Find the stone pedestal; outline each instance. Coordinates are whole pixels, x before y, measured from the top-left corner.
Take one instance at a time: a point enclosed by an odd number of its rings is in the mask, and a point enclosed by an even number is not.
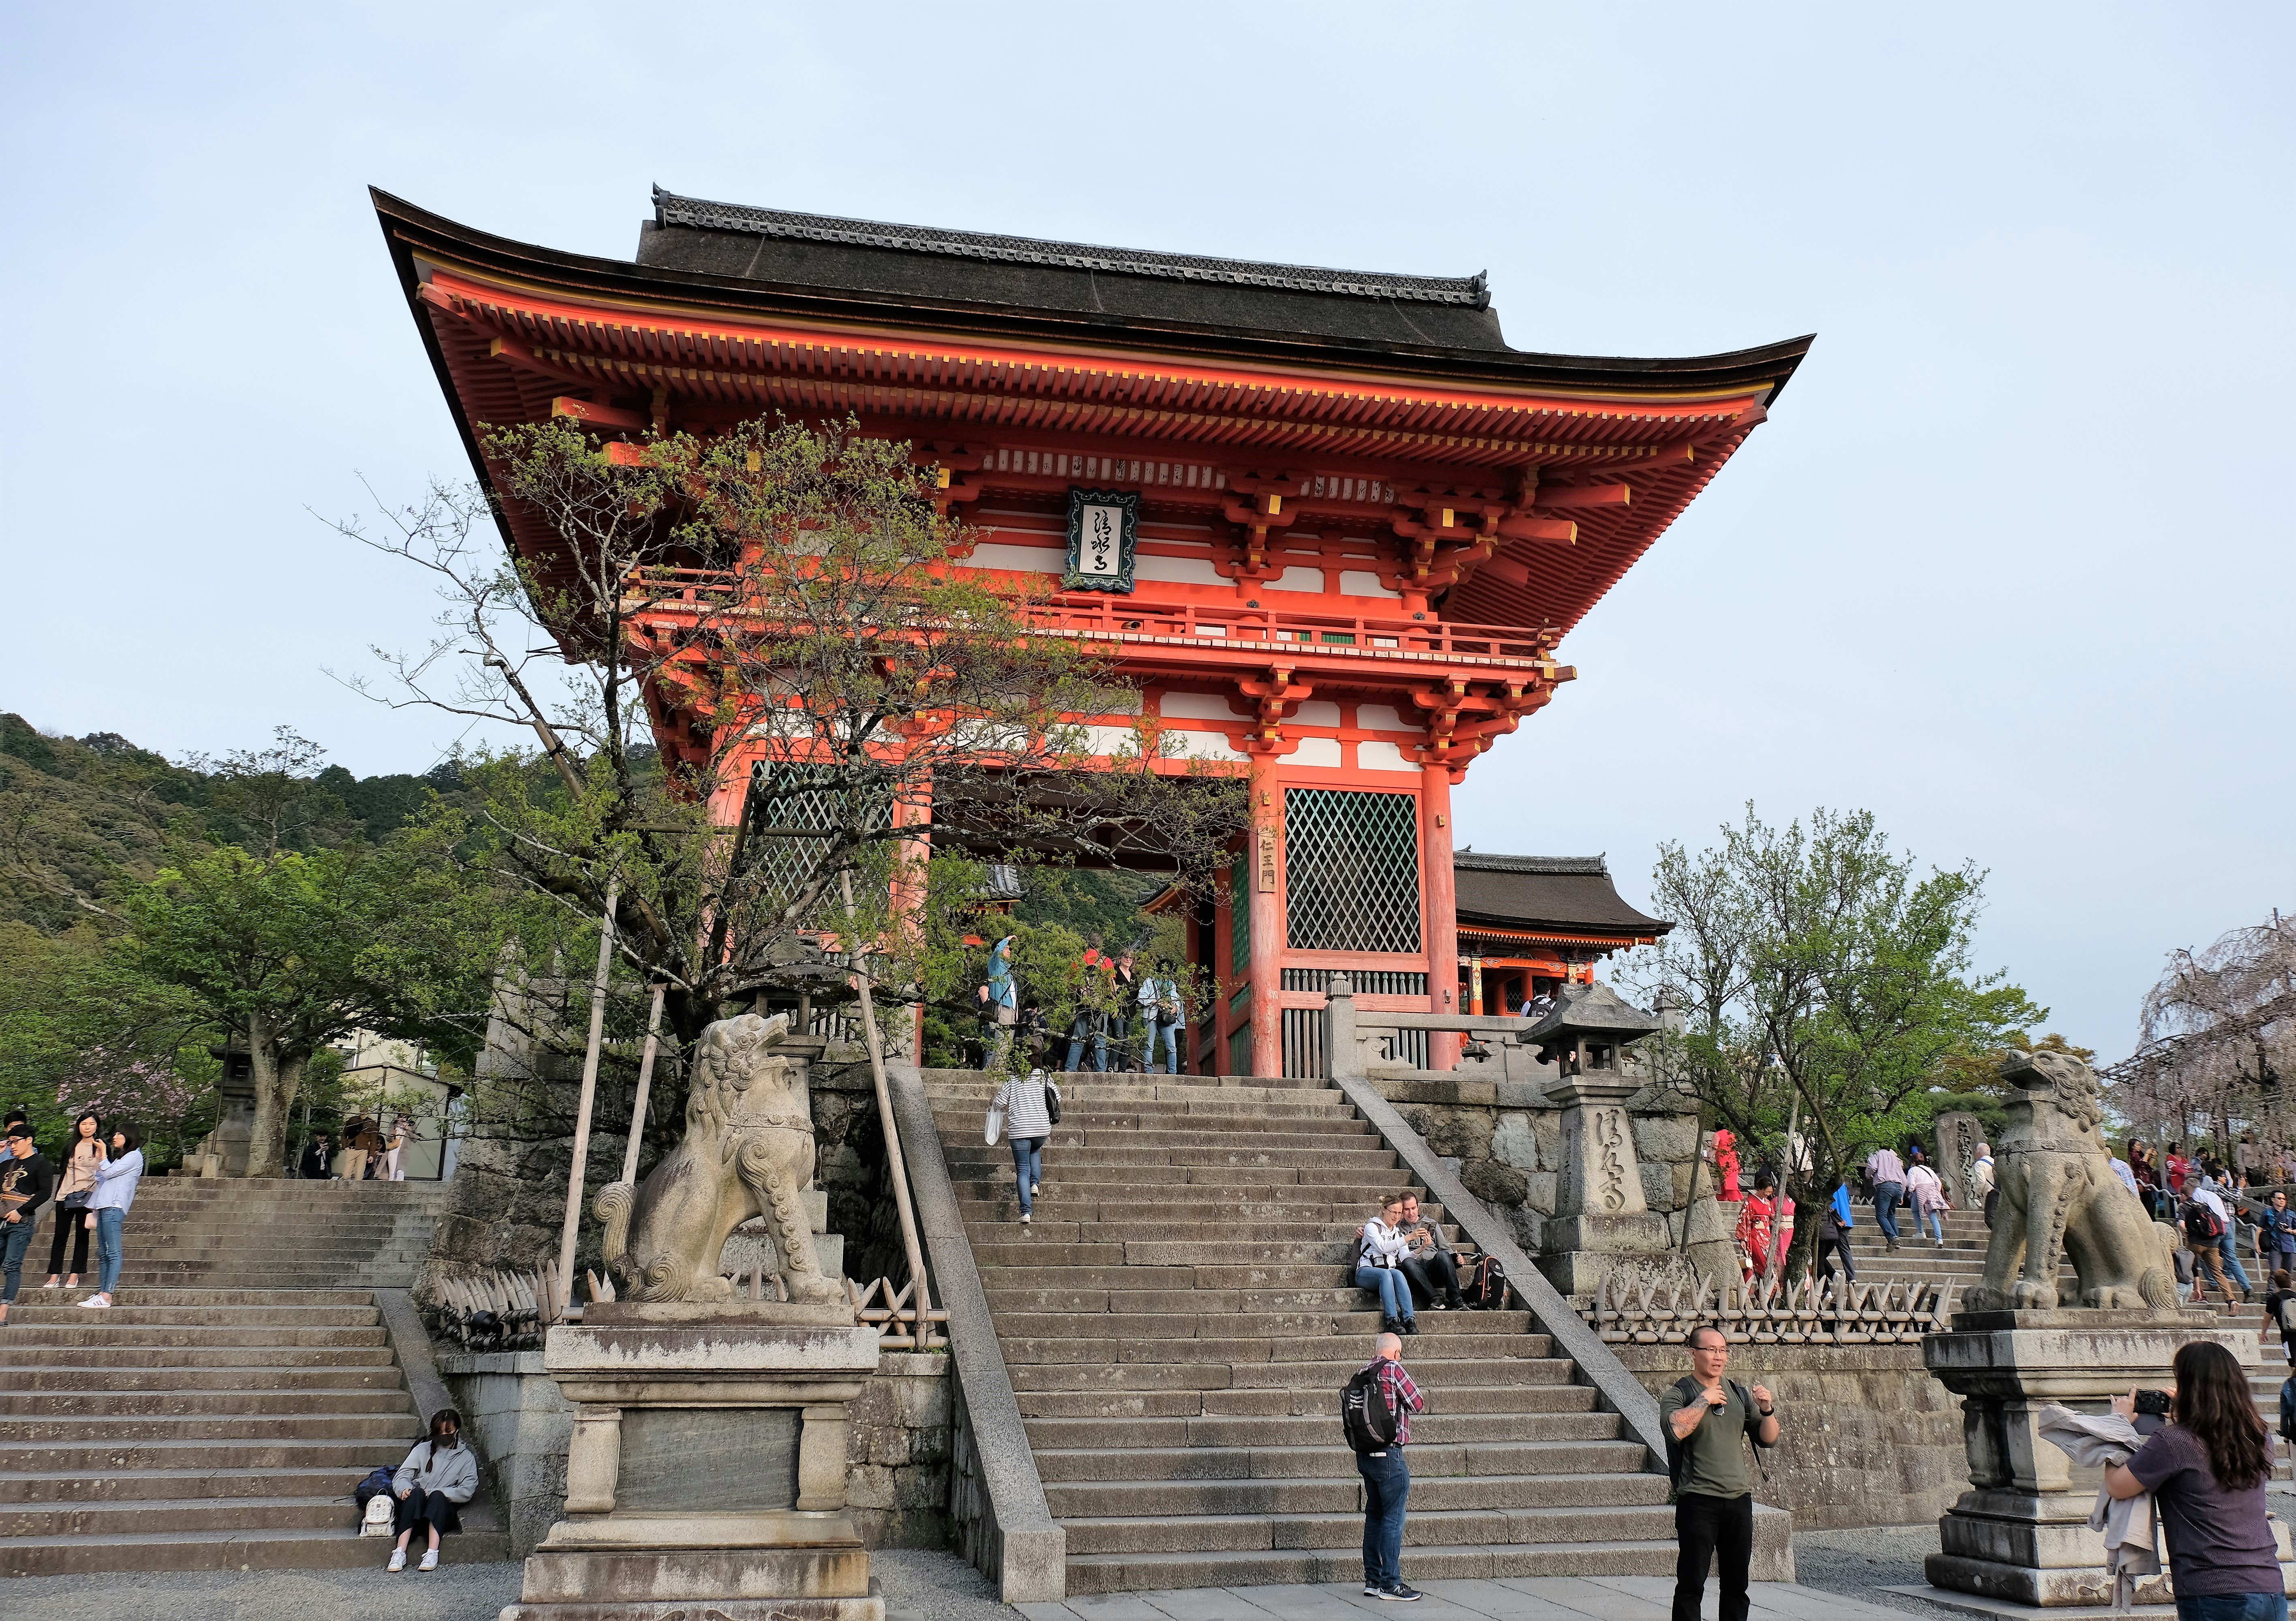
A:
[[[1928,1556],[1924,1572],[1935,1587],[2031,1606],[2104,1606],[2111,1601],[2112,1579],[2104,1566],[2103,1536],[2087,1525],[2100,1485],[2099,1471],[2084,1470],[2077,1481],[2068,1455],[2038,1434],[2039,1409],[2054,1403],[2085,1413],[2108,1412],[2110,1398],[2136,1388],[2166,1388],[2176,1349],[2197,1339],[2222,1343],[2248,1367],[2259,1360],[2255,1331],[2219,1325],[2214,1313],[2062,1309],[1956,1314],[1951,1332],[1930,1335],[1923,1342],[1924,1365],[1952,1392],[1962,1396],[1970,1489],[1940,1522],[1940,1552]],[[2171,1597],[2166,1576],[2138,1584],[2136,1603],[2165,1602]],[[2290,1555],[2286,1530],[2275,1525],[2284,1568]]]
[[[736,1621],[883,1621],[883,1601],[873,1592],[863,1543],[847,1510],[847,1409],[879,1363],[878,1336],[842,1306],[609,1303],[587,1307],[583,1323],[551,1330],[543,1364],[575,1410],[566,1467],[566,1511],[527,1560],[521,1601],[503,1609],[501,1621],[668,1621],[681,1611]]]
[[[1557,1289],[1567,1296],[1593,1294],[1608,1267],[1620,1256],[1664,1254],[1670,1247],[1663,1219],[1648,1209],[1627,1101],[1643,1089],[1641,1078],[1614,1071],[1571,1075],[1549,1088],[1548,1097],[1562,1105],[1562,1149],[1555,1216],[1546,1224],[1546,1240],[1537,1263]]]

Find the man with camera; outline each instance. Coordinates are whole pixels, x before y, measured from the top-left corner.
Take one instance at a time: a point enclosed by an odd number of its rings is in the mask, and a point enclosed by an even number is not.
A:
[[[1770,1391],[1760,1382],[1748,1388],[1725,1377],[1729,1353],[1728,1339],[1718,1327],[1701,1325],[1689,1335],[1693,1371],[1667,1390],[1659,1403],[1675,1490],[1678,1555],[1670,1621],[1700,1621],[1706,1570],[1718,1558],[1721,1584],[1718,1621],[1746,1621],[1750,1610],[1749,1577],[1753,1534],[1753,1486],[1742,1436],[1763,1449],[1776,1445],[1781,1431]]]

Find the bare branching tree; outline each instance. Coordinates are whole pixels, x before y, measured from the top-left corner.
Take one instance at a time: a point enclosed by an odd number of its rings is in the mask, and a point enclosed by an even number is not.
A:
[[[2230,930],[2202,950],[2176,950],[2141,1007],[2139,1048],[2130,1058],[2105,1070],[2108,1102],[2141,1135],[2182,1140],[2205,1132],[2227,1145],[2239,1132],[2258,1132],[2284,1141],[2296,1126],[2296,1104],[2283,1085],[2296,1036],[2296,922],[2275,910],[2267,922]]]

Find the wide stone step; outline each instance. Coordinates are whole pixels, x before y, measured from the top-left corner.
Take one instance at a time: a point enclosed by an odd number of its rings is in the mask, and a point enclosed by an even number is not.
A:
[[[1152,1236],[1159,1241],[1201,1245],[1228,1244],[1243,1233],[1263,1246],[1319,1251],[1332,1244],[1345,1244],[1353,1254],[1361,1221],[1252,1222],[1168,1221],[1149,1224],[1065,1221],[1039,1204],[1029,1232],[1021,1232],[1017,1200],[1008,1199],[1009,1213],[983,1211],[969,1217],[969,1224],[987,1242],[1128,1242]]]
[[[362,1288],[306,1291],[260,1289],[130,1289],[124,1286],[114,1296],[117,1309],[168,1306],[226,1307],[248,1306],[275,1310],[312,1307],[367,1306],[374,1305],[373,1290]],[[77,1302],[94,1292],[92,1286],[50,1289],[28,1284],[19,1297],[17,1310],[43,1304]]]
[[[1000,1339],[1028,1339],[1130,1338],[1211,1339],[1321,1337],[1360,1338],[1366,1346],[1382,1325],[1378,1310],[1360,1308],[1357,1311],[1333,1314],[1255,1314],[1235,1313],[1128,1314],[1078,1313],[1007,1313],[996,1316]],[[1418,1346],[1426,1348],[1433,1340],[1468,1336],[1495,1336],[1529,1333],[1531,1318],[1523,1312],[1418,1313]]]
[[[185,1499],[219,1499],[245,1496],[286,1499],[317,1498],[334,1503],[340,1512],[348,1513],[350,1490],[367,1471],[385,1461],[379,1458],[364,1468],[322,1467],[222,1470],[204,1467],[122,1469],[103,1473],[0,1471],[0,1505],[126,1503]]]
[[[0,1330],[6,1338],[5,1355],[20,1348],[95,1346],[197,1348],[239,1347],[374,1347],[387,1343],[386,1332],[380,1327],[312,1328],[225,1328],[122,1325],[114,1330],[100,1321],[110,1314],[82,1310],[81,1318],[90,1320],[90,1326],[12,1324]]]
[[[1121,1256],[1102,1256],[1095,1253],[1122,1246],[1072,1246],[1070,1251],[1086,1253],[1084,1261],[1058,1258],[1040,1260],[1027,1244],[976,1247],[975,1255],[988,1286],[997,1288],[1106,1288],[1115,1291],[1145,1288],[1162,1290],[1196,1287],[1252,1289],[1353,1289],[1352,1267],[1319,1263],[1220,1267],[1125,1265]],[[984,1256],[984,1248],[999,1252]]]
[[[1359,1118],[1341,1113],[1300,1113],[1271,1117],[1241,1113],[1194,1111],[1173,1107],[1162,1110],[1082,1109],[1066,1107],[1055,1130],[1055,1140],[1074,1134],[1088,1140],[1096,1133],[1119,1133],[1144,1143],[1215,1138],[1225,1134],[1245,1135],[1286,1145],[1299,1139],[1361,1138],[1372,1134],[1372,1127]],[[938,1114],[936,1123],[945,1138],[980,1140],[976,1119],[954,1113]]]
[[[1367,1292],[1351,1286],[1293,1289],[1228,1289],[1155,1290],[1029,1289],[991,1289],[986,1292],[992,1311],[1001,1322],[1008,1314],[1053,1312],[1091,1314],[1201,1314],[1210,1312],[1352,1314],[1365,1308]]]
[[[118,1302],[102,1314],[105,1327],[138,1327],[221,1328],[278,1326],[298,1329],[371,1327],[381,1323],[381,1311],[373,1306],[150,1306]],[[21,1297],[10,1312],[8,1328],[43,1326],[86,1326],[93,1313],[78,1306],[26,1304]]]
[[[1332,1148],[1316,1143],[1254,1143],[1247,1148],[1189,1139],[1181,1132],[1170,1132],[1180,1142],[1122,1147],[1116,1143],[1071,1143],[1056,1132],[1045,1148],[1045,1168],[1064,1176],[1092,1171],[1186,1164],[1225,1171],[1258,1167],[1290,1167],[1297,1171],[1395,1171],[1395,1148]],[[960,1181],[1000,1171],[1013,1176],[1013,1150],[973,1141],[948,1154],[948,1174]]]
[[[151,1368],[80,1364],[43,1367],[12,1366],[0,1357],[0,1387],[20,1396],[42,1392],[68,1392],[101,1389],[111,1393],[215,1393],[237,1395],[256,1388],[280,1393],[315,1391],[400,1392],[404,1384],[400,1371],[386,1352],[373,1365],[298,1367]]]
[[[1064,1519],[1067,1551],[1071,1557],[1113,1553],[1354,1549],[1360,1552],[1364,1519],[1360,1511],[1276,1516],[1213,1515],[1173,1519]],[[1425,1510],[1414,1502],[1405,1521],[1404,1545],[1407,1548],[1663,1540],[1674,1535],[1672,1509],[1664,1506],[1618,1508],[1583,1507],[1466,1510]]]
[[[237,1438],[148,1440],[105,1445],[91,1442],[25,1444],[12,1447],[6,1460],[9,1471],[34,1475],[79,1471],[201,1469],[215,1471],[332,1469],[354,1471],[340,1488],[347,1495],[358,1478],[377,1466],[398,1467],[420,1433],[420,1427],[402,1444],[391,1438],[329,1438],[307,1440],[273,1437],[254,1438],[242,1428]]]
[[[1209,1417],[1316,1417],[1327,1420],[1337,1412],[1341,1381],[1327,1385],[1296,1385],[1254,1388],[1137,1390],[1095,1388],[1017,1392],[1019,1410],[1025,1419],[1124,1420]],[[1593,1388],[1562,1384],[1444,1388],[1439,1394],[1444,1414],[1582,1413],[1594,1412],[1596,1394]]]
[[[1122,1450],[1134,1447],[1244,1449],[1310,1447],[1332,1445],[1342,1439],[1335,1391],[1328,1396],[1324,1412],[1308,1416],[1215,1416],[1125,1419],[1046,1419],[1028,1420],[1025,1426],[1033,1448]],[[1611,1440],[1619,1437],[1619,1415],[1589,1412],[1581,1413],[1425,1413],[1413,1419],[1411,1452],[1415,1456],[1423,1447],[1443,1444]]]
[[[1295,1551],[1139,1553],[1076,1556],[1068,1560],[1067,1590],[1070,1597],[1189,1587],[1224,1587],[1361,1582],[1362,1561],[1359,1543],[1356,1548]],[[1405,1572],[1411,1582],[1548,1576],[1666,1576],[1672,1574],[1677,1547],[1671,1540],[1553,1544],[1532,1543],[1433,1548],[1415,1551]]]
[[[217,1534],[165,1531],[104,1536],[28,1537],[0,1540],[0,1573],[8,1576],[53,1576],[109,1571],[152,1571],[353,1568],[372,1565],[381,1572],[379,1540],[360,1537],[345,1529],[254,1529]],[[441,1561],[456,1564],[497,1563],[510,1557],[505,1533],[474,1531],[446,1539]]]
[[[148,1500],[133,1502],[0,1507],[0,1541],[20,1538],[116,1537],[127,1535],[200,1531],[212,1534],[244,1530],[315,1530],[343,1535],[357,1527],[347,1492],[330,1495],[223,1497]]]
[[[137,1391],[113,1384],[74,1389],[26,1388],[12,1379],[0,1387],[0,1420],[74,1417],[196,1416],[246,1414],[307,1414],[404,1413],[411,1411],[405,1391],[396,1387],[364,1389],[332,1388],[249,1390],[242,1380],[239,1389]]]
[[[1360,1540],[1362,1484],[1351,1463],[1342,1461],[1343,1473],[1291,1478],[1150,1482],[1071,1482],[1046,1485],[1050,1511],[1062,1519],[1207,1514],[1256,1515],[1330,1513],[1352,1515]],[[1666,1477],[1652,1473],[1611,1473],[1418,1477],[1415,1464],[1410,1506],[1423,1511],[1507,1510],[1544,1507],[1664,1506],[1670,1488]]]
[[[1328,1078],[1309,1077],[1193,1076],[1178,1077],[1129,1071],[1070,1071],[1048,1069],[1046,1073],[1065,1089],[1078,1080],[1090,1085],[1154,1085],[1157,1088],[1193,1093],[1213,1092],[1253,1093],[1263,1093],[1277,1097],[1335,1092]],[[939,1097],[958,1088],[992,1093],[1000,1083],[980,1071],[927,1069],[921,1072],[929,1096]]]
[[[1035,1449],[1042,1480],[1157,1480],[1322,1477],[1351,1467],[1352,1455],[1342,1444],[1328,1445]],[[1639,1444],[1596,1439],[1413,1444],[1409,1453],[1414,1480],[1445,1475],[1621,1472],[1640,1469],[1646,1453]]]
[[[1348,1360],[1265,1360],[1254,1363],[1131,1363],[1099,1365],[1072,1363],[1008,1363],[1008,1374],[1016,1391],[1089,1390],[1113,1393],[1139,1391],[1299,1388],[1337,1392],[1368,1359],[1368,1347]],[[1410,1364],[1414,1378],[1430,1389],[1482,1388],[1496,1386],[1570,1386],[1576,1367],[1569,1359],[1552,1357],[1552,1342],[1541,1336],[1524,1336],[1505,1343],[1515,1354],[1467,1358],[1414,1357]],[[1329,1357],[1335,1343],[1308,1349],[1305,1355]]]
[[[98,1354],[104,1367],[128,1370],[237,1370],[262,1376],[274,1369],[395,1368],[392,1352],[381,1339],[363,1346],[282,1346],[267,1343],[221,1346],[121,1346],[94,1334],[71,1345],[35,1346],[14,1340],[11,1330],[0,1330],[0,1379],[19,1371],[85,1367]]]
[[[404,1438],[409,1445],[422,1437],[422,1426],[405,1405],[391,1412],[307,1414],[266,1409],[252,1412],[171,1416],[130,1415],[113,1417],[63,1416],[0,1419],[0,1446],[10,1449],[37,1444],[126,1446],[141,1443],[239,1439],[253,1435],[274,1436],[301,1441],[359,1440],[380,1442]]]
[[[1220,1199],[1216,1214],[1231,1224],[1231,1231],[1248,1229],[1265,1222],[1317,1224],[1358,1229],[1367,1218],[1368,1201],[1352,1193],[1343,1199],[1327,1198],[1324,1190],[1283,1190],[1269,1188]],[[1038,1220],[1127,1225],[1136,1231],[1174,1219],[1176,1210],[1168,1188],[1160,1199],[1108,1199],[1104,1190],[1064,1186],[1055,1180],[1032,1200]],[[965,1184],[958,1191],[958,1208],[969,1225],[979,1220],[1011,1220],[1018,1210],[1013,1186],[977,1182]],[[1423,1201],[1422,1217],[1450,1225],[1440,1204]]]

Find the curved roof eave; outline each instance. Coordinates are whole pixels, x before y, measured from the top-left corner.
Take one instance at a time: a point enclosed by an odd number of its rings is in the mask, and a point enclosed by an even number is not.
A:
[[[1277,364],[1349,367],[1425,376],[1431,371],[1448,378],[1632,394],[1676,395],[1738,389],[1767,389],[1766,403],[1782,390],[1814,340],[1814,334],[1744,350],[1692,357],[1581,356],[1366,343],[1136,318],[1095,320],[1062,312],[1030,312],[948,300],[901,299],[727,278],[556,250],[475,230],[371,186],[371,195],[410,299],[414,287],[411,242],[506,274],[630,298],[659,299],[668,294],[730,309],[777,312],[881,325],[1029,337],[1070,344],[1120,345],[1131,334],[1154,333],[1163,348]]]

